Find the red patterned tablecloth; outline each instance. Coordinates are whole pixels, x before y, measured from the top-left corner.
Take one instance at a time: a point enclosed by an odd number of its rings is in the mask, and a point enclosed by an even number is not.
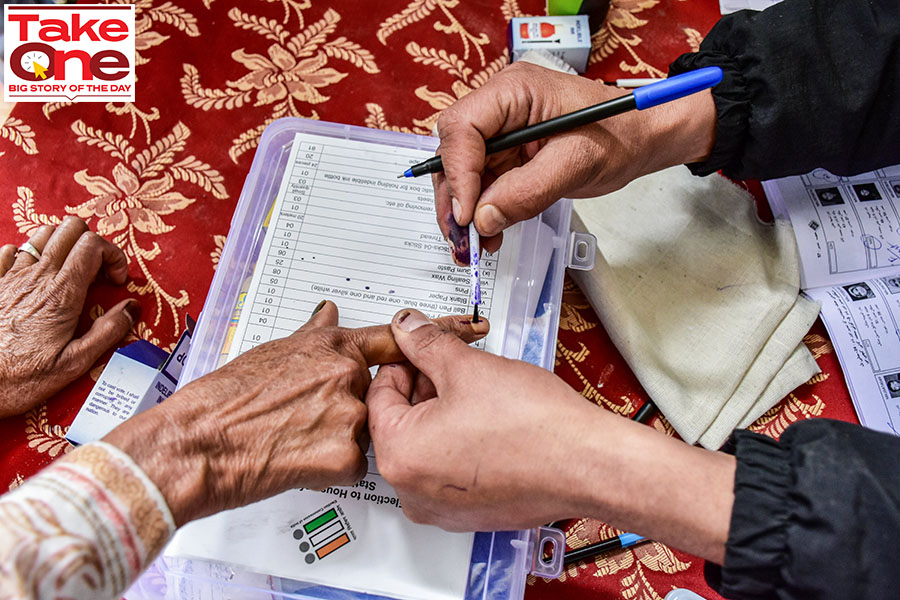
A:
[[[383,2],[288,0],[242,3],[231,0],[140,0],[137,4],[137,102],[122,104],[18,104],[0,129],[0,190],[6,206],[0,220],[0,240],[19,243],[38,226],[74,213],[124,249],[130,260],[130,281],[123,289],[100,284],[88,297],[82,327],[125,296],[138,296],[145,312],[132,334],[171,349],[187,313],[196,316],[200,311],[261,131],[275,118],[291,115],[427,134],[442,109],[482,84],[508,61],[504,31],[509,17],[542,14],[545,4],[539,0],[422,0]],[[606,25],[596,34],[588,76],[608,80],[631,76],[662,76],[673,58],[695,48],[718,17],[717,0],[614,0]],[[570,567],[558,581],[528,580],[527,598],[661,598],[673,587],[685,586],[713,598],[702,578],[702,560],[654,542]],[[624,416],[632,412],[647,398],[579,290],[566,282],[555,372],[591,401]],[[63,437],[102,365],[29,414],[0,423],[0,482],[11,488],[71,448]],[[796,420],[820,416],[855,420],[836,357],[820,322],[805,339],[824,371],[756,422],[756,429],[775,437]],[[578,520],[567,527],[570,545],[579,546],[610,533],[600,521]],[[671,435],[667,422],[656,418],[651,425]]]

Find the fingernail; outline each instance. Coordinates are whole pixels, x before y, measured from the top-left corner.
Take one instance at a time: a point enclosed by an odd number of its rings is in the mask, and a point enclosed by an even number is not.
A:
[[[477,333],[487,332],[489,330],[490,326],[489,322],[485,319],[481,317],[478,322],[470,321],[469,322],[473,330]]]
[[[459,324],[463,326],[467,326],[471,328],[473,332],[477,334],[486,333],[489,331],[489,322],[485,319],[482,316],[477,323],[471,318],[466,318],[459,321]]]
[[[313,316],[316,314],[326,305],[327,301],[323,299],[314,309],[312,312],[311,316]]]
[[[460,203],[455,197],[451,197],[452,210],[454,218],[457,224],[461,224],[462,216],[462,208]]]
[[[395,319],[396,325],[401,331],[410,332],[424,325],[431,323],[429,319],[422,314],[418,312],[407,310],[399,312]]]
[[[480,207],[477,212],[478,228],[483,235],[488,236],[492,236],[501,232],[505,227],[508,221],[501,211],[495,206],[491,204],[487,204]]]
[[[131,299],[125,306],[123,310],[125,314],[131,321],[132,325],[136,323],[139,319],[141,312],[141,305],[137,300]]]

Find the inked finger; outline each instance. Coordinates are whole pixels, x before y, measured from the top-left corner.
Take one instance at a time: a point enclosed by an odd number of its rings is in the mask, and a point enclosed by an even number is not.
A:
[[[13,265],[16,258],[17,247],[11,243],[0,247],[0,278],[7,273]]]
[[[452,216],[452,208],[449,188],[447,184],[446,178],[443,172],[440,172],[431,174],[433,190],[435,201],[435,208],[438,225],[445,239],[449,236],[446,229],[446,225],[448,221],[448,216]]]
[[[297,330],[297,332],[304,331],[326,327],[337,326],[339,318],[337,305],[334,302],[326,300],[322,300],[313,310],[312,314],[309,320]]]
[[[42,254],[42,260],[53,266],[57,269],[61,268],[70,252],[77,242],[81,235],[89,230],[87,224],[77,217],[67,216],[52,234],[48,241]]]
[[[85,231],[80,236],[66,258],[57,275],[57,279],[81,287],[85,292],[102,268],[106,276],[113,282],[117,284],[123,284],[127,277],[127,260],[123,251],[115,245],[90,231]]]
[[[450,247],[451,256],[454,262],[459,266],[468,266],[471,260],[469,238],[469,230],[468,226],[461,226],[457,224],[454,215],[450,214],[445,218],[447,231],[447,240]]]
[[[433,185],[435,200],[436,218],[443,237],[448,242],[452,259],[459,266],[468,266],[470,259],[467,227],[460,223],[468,224],[471,219],[471,215],[465,222],[460,215],[460,204],[458,200],[451,197],[446,177],[443,172],[432,174]]]
[[[396,342],[390,325],[382,325],[355,329],[346,329],[343,334],[346,344],[358,349],[368,366],[393,363],[407,360]],[[477,323],[473,323],[471,315],[452,315],[435,319],[434,323],[442,330],[453,334],[468,344],[486,336],[491,328],[489,322],[483,318]]]
[[[42,253],[47,242],[53,234],[55,227],[48,225],[43,225],[30,237],[28,241],[38,253]],[[9,270],[14,271],[33,265],[39,260],[27,252],[18,250],[13,265]]]

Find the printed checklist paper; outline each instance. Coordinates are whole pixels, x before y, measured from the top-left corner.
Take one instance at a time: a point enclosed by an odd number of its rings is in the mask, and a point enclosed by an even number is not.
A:
[[[321,299],[333,300],[339,308],[340,326],[356,327],[387,323],[401,308],[416,308],[431,316],[469,313],[469,268],[456,266],[436,223],[431,182],[425,178],[400,180],[396,177],[411,165],[430,157],[432,152],[297,133],[228,354],[228,361],[264,342],[289,335],[307,321]],[[467,584],[473,534],[457,534],[411,523],[403,516],[400,502],[391,486],[379,475],[370,446],[368,475],[358,485],[347,488],[332,487],[323,491],[293,490],[252,505],[206,518],[183,527],[167,549],[166,557],[198,558],[238,565],[242,570],[277,576],[280,590],[299,592],[313,583],[399,598],[462,599]],[[482,314],[491,320],[492,332],[480,345],[488,351],[500,353],[518,241],[518,229],[511,230],[498,253],[485,255],[482,264]]]
[[[396,179],[408,166],[431,156],[430,152],[297,133],[258,263],[237,329],[229,360],[261,343],[288,335],[307,321],[316,305],[324,298],[337,303],[342,327],[357,327],[387,323],[400,308],[416,308],[431,316],[471,313],[469,268],[455,265],[436,222],[432,187],[429,179]],[[486,349],[499,354],[500,334],[505,328],[505,316],[516,240],[514,235],[505,238],[502,251],[484,256],[481,274],[482,298],[481,313],[490,320],[496,335],[488,336]]]

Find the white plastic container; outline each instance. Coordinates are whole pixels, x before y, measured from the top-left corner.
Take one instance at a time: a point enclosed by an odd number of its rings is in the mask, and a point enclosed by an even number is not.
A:
[[[194,334],[190,352],[180,382],[180,387],[220,366],[243,284],[252,272],[260,251],[264,220],[283,176],[294,135],[299,132],[335,138],[380,143],[400,147],[434,150],[439,142],[433,138],[295,118],[284,118],[271,123],[263,134],[232,219],[230,232]],[[519,252],[502,346],[504,356],[524,359],[551,371],[553,367],[565,267],[592,269],[596,243],[592,236],[570,232],[571,201],[564,198],[539,216],[523,224]],[[248,573],[228,565],[195,560],[160,558],[127,593],[128,600],[201,599],[229,598],[238,600],[295,598],[336,599],[374,599],[378,596],[270,576],[264,573]],[[519,600],[523,597],[526,575],[530,573],[550,578],[560,575],[565,539],[559,530],[540,528],[532,530],[475,534],[465,599]]]

